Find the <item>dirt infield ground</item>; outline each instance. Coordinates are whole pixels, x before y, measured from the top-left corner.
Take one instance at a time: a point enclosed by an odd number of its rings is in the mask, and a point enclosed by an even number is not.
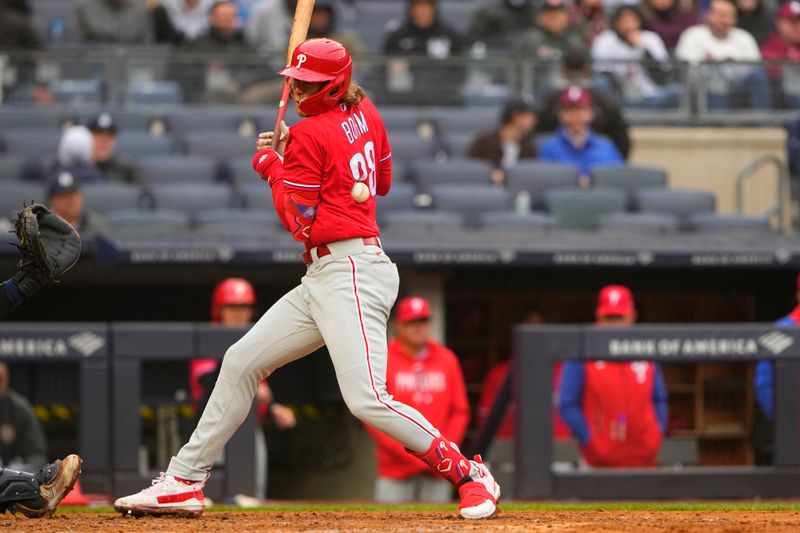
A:
[[[34,520],[7,515],[0,518],[0,529],[7,531],[122,533],[156,530],[160,533],[193,531],[204,532],[346,532],[496,532],[511,533],[535,531],[580,532],[644,531],[663,532],[723,531],[727,532],[800,532],[800,511],[790,510],[766,511],[734,511],[594,510],[541,511],[540,510],[506,510],[490,520],[472,522],[457,518],[452,511],[314,511],[208,512],[198,519],[126,518],[111,514],[59,514],[51,520]]]

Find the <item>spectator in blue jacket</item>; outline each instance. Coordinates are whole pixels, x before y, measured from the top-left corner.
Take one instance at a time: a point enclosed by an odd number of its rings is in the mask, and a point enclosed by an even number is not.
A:
[[[754,382],[757,403],[761,408],[764,414],[769,420],[773,420],[774,416],[774,362],[771,360],[762,360],[757,363],[755,371]],[[775,326],[783,328],[795,328],[800,326],[800,274],[797,280],[796,299],[798,304],[792,312],[776,321]]]
[[[612,141],[594,132],[590,126],[594,118],[594,112],[592,106],[592,98],[588,90],[579,86],[570,86],[563,91],[559,99],[559,107],[558,118],[560,125],[554,134],[542,142],[539,151],[539,160],[575,165],[579,167],[581,175],[588,179],[592,167],[598,164],[625,163],[623,157]]]

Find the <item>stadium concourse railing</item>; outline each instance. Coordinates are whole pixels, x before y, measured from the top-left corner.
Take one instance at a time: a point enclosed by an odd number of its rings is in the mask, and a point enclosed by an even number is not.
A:
[[[515,398],[517,407],[516,467],[514,479],[516,498],[654,499],[693,498],[787,498],[800,496],[800,398],[797,391],[800,380],[800,329],[778,329],[772,324],[726,324],[722,325],[673,324],[669,325],[643,325],[626,328],[600,328],[592,326],[518,326],[514,332],[515,347],[514,370],[509,373],[511,377],[493,407],[487,430],[496,429],[509,397]],[[695,362],[731,363],[767,359],[774,360],[775,391],[774,452],[772,466],[654,468],[650,469],[577,469],[566,471],[553,467],[554,454],[552,416],[553,364],[558,360],[650,360],[664,363]]]
[[[0,55],[1,102],[8,104],[67,104],[76,106],[107,105],[142,105],[155,112],[182,104],[254,106],[274,105],[280,91],[280,79],[274,74],[282,64],[281,55],[209,52],[163,46],[106,47],[102,49],[67,44],[57,50],[41,52],[7,52]],[[771,124],[794,117],[800,101],[800,66],[796,61],[747,63],[711,62],[692,65],[677,61],[666,63],[601,62],[594,65],[592,84],[618,97],[633,123],[730,124]],[[521,55],[472,55],[433,60],[429,58],[356,54],[355,78],[364,84],[380,105],[447,106],[497,105],[511,95],[542,95],[545,91],[567,83],[557,61],[538,61]]]

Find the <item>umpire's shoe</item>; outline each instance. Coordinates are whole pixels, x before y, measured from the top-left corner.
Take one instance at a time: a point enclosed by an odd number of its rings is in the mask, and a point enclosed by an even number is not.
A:
[[[38,497],[11,504],[9,508],[14,512],[19,512],[30,518],[52,517],[61,500],[71,491],[81,472],[82,459],[77,454],[71,454],[62,459],[46,465],[33,476],[38,485]]]

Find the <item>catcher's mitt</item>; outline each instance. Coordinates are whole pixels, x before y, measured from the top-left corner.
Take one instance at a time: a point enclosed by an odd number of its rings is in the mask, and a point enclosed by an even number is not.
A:
[[[15,229],[19,242],[18,248],[23,255],[18,268],[28,270],[32,267],[51,280],[58,281],[61,276],[75,265],[80,255],[81,246],[79,234],[70,224],[41,204],[35,203],[23,208],[18,214]]]

